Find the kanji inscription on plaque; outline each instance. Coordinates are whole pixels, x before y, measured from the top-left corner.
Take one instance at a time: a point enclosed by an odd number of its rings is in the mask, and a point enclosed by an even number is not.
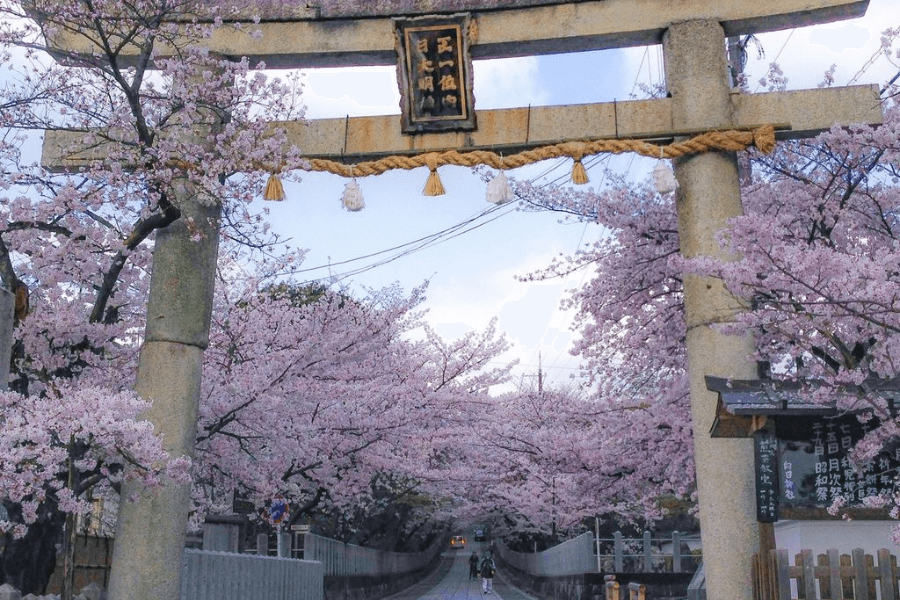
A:
[[[771,432],[761,431],[755,434],[756,488],[757,520],[761,522],[776,522],[778,518],[778,440]]]
[[[421,19],[395,19],[399,41],[399,65],[398,70],[401,87],[402,127],[404,133],[421,133],[454,130],[472,130],[476,127],[474,105],[471,82],[471,62],[466,35],[469,22],[469,15],[454,15],[446,18],[432,17]]]
[[[827,507],[840,497],[848,506],[863,506],[866,498],[876,496],[889,496],[897,492],[896,474],[900,468],[900,447],[893,446],[861,465],[851,464],[851,451],[870,429],[877,426],[878,422],[875,418],[862,423],[854,414],[828,418],[781,418],[778,423],[779,455],[781,473],[779,494],[781,505],[804,507]]]

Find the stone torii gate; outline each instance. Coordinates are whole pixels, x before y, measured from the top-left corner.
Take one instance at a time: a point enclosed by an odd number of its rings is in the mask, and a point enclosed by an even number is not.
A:
[[[580,0],[466,0],[422,1],[320,0],[319,6],[278,7],[263,16],[260,38],[232,30],[220,29],[208,43],[211,53],[263,61],[272,68],[397,64],[393,16],[467,12],[477,31],[470,44],[473,59],[582,51],[659,43],[663,44],[668,97],[660,100],[477,112],[477,131],[403,135],[396,116],[325,120],[308,124],[280,124],[308,156],[355,162],[390,155],[485,149],[509,152],[563,141],[593,138],[674,138],[702,131],[779,124],[779,139],[812,135],[835,124],[882,121],[877,87],[863,86],[771,94],[739,94],[729,87],[724,38],[839,20],[864,15],[869,0]],[[751,336],[725,336],[709,326],[742,311],[742,305],[715,279],[686,277],[684,285],[691,398],[701,526],[709,600],[751,599],[751,559],[761,543],[771,544],[771,529],[761,529],[756,520],[752,426],[736,418],[730,423],[734,438],[711,438],[710,431],[716,412],[716,394],[706,389],[705,375],[748,380],[757,377]],[[183,523],[176,523],[163,535],[154,530],[161,520],[182,518],[187,498],[183,491],[166,488],[157,493],[155,501],[122,506],[111,585],[111,598],[149,600],[177,597]],[[675,160],[679,188],[677,203],[681,250],[684,255],[726,258],[714,237],[729,219],[742,213],[735,154],[718,150]],[[144,354],[153,337],[148,333],[141,361],[138,390],[155,401],[153,417],[160,432],[181,432],[184,453],[192,452],[191,439],[183,437],[196,410],[182,407],[196,398],[199,374],[183,372],[185,391],[172,390],[172,375],[153,377],[162,367],[145,365]],[[43,163],[52,168],[75,166],[95,158],[97,149],[74,153],[71,135],[47,132]],[[195,362],[203,355],[203,326],[188,335],[176,333],[156,341],[171,354],[189,348]],[[53,42],[70,51],[91,51],[77,39],[62,37]],[[168,236],[160,235],[155,257]]]

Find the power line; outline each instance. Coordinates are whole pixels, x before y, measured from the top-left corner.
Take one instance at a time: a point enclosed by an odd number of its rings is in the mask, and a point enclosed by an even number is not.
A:
[[[326,279],[336,282],[364,273],[480,228],[516,210],[516,204],[492,206],[458,223],[436,232],[402,244],[337,262],[299,270],[295,273],[313,273],[326,269],[330,271],[336,267],[349,267],[345,271],[335,274],[331,273]],[[569,159],[557,159],[540,173],[528,180],[533,184],[568,166]],[[644,51],[641,62],[632,87],[632,96],[638,85],[645,60],[647,62],[648,76],[652,88],[654,76],[652,61],[647,47]],[[560,184],[570,175],[569,169],[565,169],[563,173],[540,183],[539,190]],[[600,155],[586,158],[584,165],[587,170],[610,159],[610,155]],[[578,367],[557,367],[561,352],[557,354],[548,369],[558,369],[577,370]],[[575,251],[583,244],[589,222],[585,223]],[[539,349],[544,342],[550,327],[549,319],[538,344]],[[661,53],[657,53],[658,77],[662,75]],[[553,309],[553,315],[559,310],[559,302],[565,290],[562,290]],[[605,182],[607,172],[604,172],[599,183]],[[587,274],[583,270],[580,283],[586,278]],[[631,169],[632,156],[626,172]],[[372,261],[365,264],[359,265],[361,261]]]
[[[784,50],[791,39],[796,29],[791,29],[791,30],[788,36],[779,51],[776,55],[772,62],[774,65],[778,60]],[[758,83],[754,91],[758,91],[762,85],[762,83]]]
[[[880,95],[885,93],[890,87],[899,78],[900,78],[900,71],[899,71],[894,75],[892,79],[888,81],[886,85],[880,91]]]
[[[299,270],[295,273],[308,273],[332,268],[339,265],[349,265],[353,263],[394,253],[382,259],[344,272],[338,275],[331,275],[331,279],[340,280],[369,271],[419,251],[433,246],[479,228],[500,218],[515,210],[514,206],[499,205],[489,207],[463,221],[442,230],[397,246],[338,262]]]
[[[294,273],[311,273],[344,265],[349,265],[361,261],[386,255],[390,253],[396,253],[382,259],[335,275],[326,277],[334,281],[340,281],[369,271],[414,253],[434,246],[484,226],[516,210],[515,204],[491,206],[461,222],[439,231],[406,243],[349,259],[298,270]],[[529,180],[533,183],[565,165],[569,159],[558,159],[551,166]],[[585,168],[587,169],[609,159],[609,155],[597,155],[586,160]],[[569,175],[567,171],[561,175],[540,185],[541,189],[561,183]],[[493,217],[479,222],[492,214]],[[605,173],[601,181],[605,181]]]
[[[635,89],[637,88],[639,79],[640,79],[640,74],[643,68],[644,62],[649,59],[649,46],[645,46],[640,65],[637,70],[630,94],[633,97],[635,93]]]

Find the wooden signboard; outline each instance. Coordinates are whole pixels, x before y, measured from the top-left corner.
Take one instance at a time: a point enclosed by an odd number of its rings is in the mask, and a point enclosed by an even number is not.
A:
[[[398,40],[399,56],[398,74],[401,94],[402,131],[409,134],[458,130],[472,130],[476,128],[471,62],[467,37],[470,19],[468,15],[454,15],[446,17],[433,17],[409,19],[395,19]]]
[[[754,443],[756,472],[756,491],[757,521],[762,522],[774,522],[778,520],[779,477],[778,462],[778,440],[771,432],[766,430],[755,433]]]
[[[851,462],[850,453],[866,432],[876,426],[874,419],[863,423],[854,414],[835,416],[781,416],[776,418],[775,432],[766,430],[757,433],[755,438],[756,460],[757,516],[760,522],[772,522],[781,519],[817,519],[841,516],[828,514],[827,509],[838,499],[844,499],[846,509],[855,517],[887,518],[886,511],[866,506],[865,499],[873,496],[894,494],[897,490],[896,476],[900,470],[900,447],[884,451],[857,468]]]

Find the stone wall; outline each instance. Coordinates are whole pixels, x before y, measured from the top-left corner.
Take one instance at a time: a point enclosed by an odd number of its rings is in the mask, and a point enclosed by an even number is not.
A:
[[[18,590],[7,584],[0,586],[0,600],[59,600],[60,596],[57,594],[37,595],[29,594],[23,597]],[[75,600],[105,600],[105,594],[98,584],[92,582],[75,595]]]

